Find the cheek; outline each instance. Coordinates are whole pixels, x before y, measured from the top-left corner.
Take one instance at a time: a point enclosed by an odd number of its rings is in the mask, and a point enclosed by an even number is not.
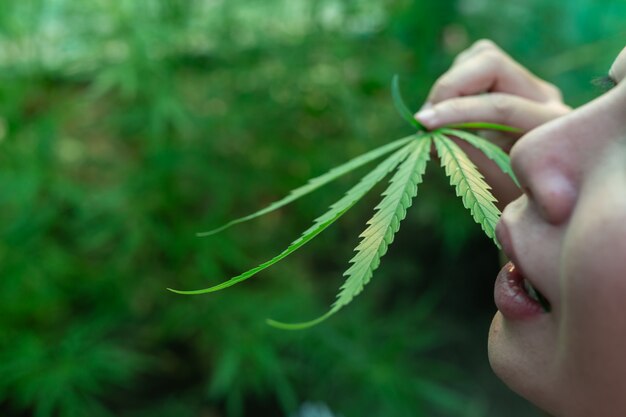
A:
[[[600,199],[596,197],[579,207],[572,217],[563,252],[561,275],[562,319],[559,331],[560,337],[559,349],[563,367],[567,370],[567,378],[575,384],[579,384],[580,391],[586,391],[586,395],[610,396],[610,392],[595,392],[589,387],[610,386],[623,393],[626,387],[626,284],[626,201]]]

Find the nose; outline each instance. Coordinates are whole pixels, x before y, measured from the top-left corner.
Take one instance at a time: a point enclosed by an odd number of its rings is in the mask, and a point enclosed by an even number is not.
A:
[[[530,132],[519,140],[511,150],[511,161],[513,169],[530,204],[549,224],[558,225],[567,221],[571,215],[578,197],[582,165],[580,159],[582,155],[579,148],[579,141],[580,135],[585,135],[584,131],[576,131],[577,119],[570,114],[548,123]]]

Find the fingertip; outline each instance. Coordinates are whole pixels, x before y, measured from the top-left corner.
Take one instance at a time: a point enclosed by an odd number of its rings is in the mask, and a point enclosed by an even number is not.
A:
[[[430,107],[423,107],[415,116],[416,119],[428,128],[431,129],[435,128],[439,122],[438,117],[436,111],[432,108],[432,104]]]

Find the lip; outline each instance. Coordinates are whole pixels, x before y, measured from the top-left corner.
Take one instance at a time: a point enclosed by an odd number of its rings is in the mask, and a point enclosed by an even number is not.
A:
[[[514,250],[509,230],[505,222],[500,220],[496,227],[496,236],[502,247],[505,255],[511,260],[502,268],[497,277],[494,288],[494,300],[498,309],[505,318],[513,320],[526,320],[544,314],[544,310],[540,303],[530,297],[527,293],[523,286],[524,279],[527,278],[520,266]]]
[[[526,320],[544,314],[542,306],[536,301],[528,296],[523,287],[523,283],[524,277],[516,266],[512,262],[508,262],[501,270],[496,279],[494,290],[494,298],[496,306],[505,318],[512,320]]]

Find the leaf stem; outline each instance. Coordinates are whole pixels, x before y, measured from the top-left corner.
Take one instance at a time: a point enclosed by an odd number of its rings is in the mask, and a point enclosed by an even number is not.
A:
[[[399,82],[399,77],[396,73],[392,80],[392,96],[394,104],[396,109],[405,120],[419,131],[428,131],[428,129],[417,120],[413,115],[413,114],[406,105],[403,99],[400,91]]]
[[[457,129],[474,129],[495,130],[514,133],[520,133],[523,131],[521,129],[514,127],[500,124],[484,122],[468,122],[464,123],[459,123],[451,124],[444,126],[440,129],[450,128]]]

